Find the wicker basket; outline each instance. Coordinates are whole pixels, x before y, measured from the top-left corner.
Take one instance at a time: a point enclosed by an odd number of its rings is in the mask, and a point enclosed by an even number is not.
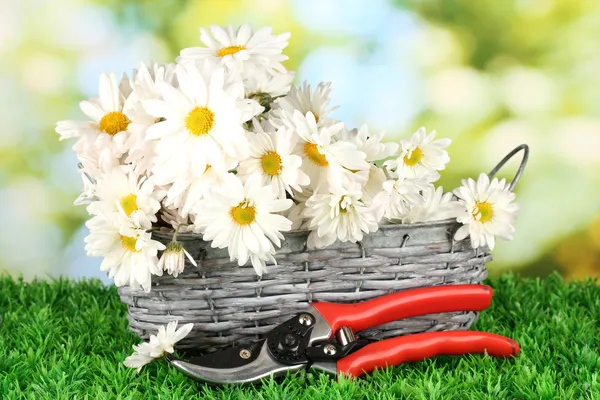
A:
[[[240,267],[230,260],[226,249],[214,249],[197,234],[179,234],[178,239],[199,263],[197,268],[189,264],[177,278],[167,275],[161,277],[153,276],[152,289],[149,293],[127,287],[118,288],[121,299],[127,305],[130,328],[141,338],[146,339],[161,326],[175,319],[183,323],[194,323],[193,331],[176,346],[181,350],[213,351],[227,346],[243,344],[261,339],[263,335],[294,314],[303,310],[313,301],[324,301],[348,303],[365,300],[401,290],[430,286],[470,283],[481,283],[487,276],[486,264],[493,258],[485,248],[472,249],[468,238],[462,241],[454,241],[454,234],[460,226],[454,219],[430,223],[381,226],[377,232],[367,235],[358,243],[336,243],[323,250],[306,250],[307,232],[294,232],[287,234],[276,256],[278,266],[269,266],[268,273],[258,278],[250,264]],[[362,332],[359,336],[379,339],[424,331],[467,330],[479,316],[473,312],[461,312],[430,315],[398,321]],[[527,160],[528,148],[524,144],[512,151],[489,175],[494,175],[505,162],[520,150],[524,150],[523,162],[512,183],[511,190],[522,173]],[[165,244],[172,240],[172,232],[156,231],[152,236]]]

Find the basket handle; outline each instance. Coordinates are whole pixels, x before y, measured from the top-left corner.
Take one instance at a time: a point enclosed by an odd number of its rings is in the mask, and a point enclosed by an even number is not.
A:
[[[512,191],[518,182],[523,173],[527,163],[529,155],[529,148],[527,144],[522,144],[514,149],[501,160],[488,175],[491,180],[504,164],[508,161],[517,153],[522,150],[524,152],[522,160],[518,170],[509,187],[509,190]]]

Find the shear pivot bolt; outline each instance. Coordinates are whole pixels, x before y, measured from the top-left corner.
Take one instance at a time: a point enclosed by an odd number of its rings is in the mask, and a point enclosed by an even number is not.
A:
[[[326,355],[335,355],[337,351],[335,346],[331,344],[327,344],[329,345],[324,346],[323,350]]]
[[[239,354],[239,355],[242,359],[246,359],[250,358],[251,354],[251,352],[250,351],[246,349],[242,349]]]
[[[288,347],[294,346],[297,344],[297,340],[295,336],[291,334],[287,334],[284,339],[284,341],[285,345],[290,346]]]
[[[301,325],[308,326],[312,325],[314,321],[314,319],[312,315],[306,313],[299,315],[299,321]]]

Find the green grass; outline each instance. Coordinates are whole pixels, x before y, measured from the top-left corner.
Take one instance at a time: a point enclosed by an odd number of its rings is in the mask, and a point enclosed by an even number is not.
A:
[[[7,277],[0,277],[0,399],[59,399],[155,399],[192,398],[223,399],[362,399],[366,398],[381,399],[403,398],[418,399],[600,399],[600,288],[593,281],[565,283],[556,274],[545,280],[519,280],[509,275],[487,282],[496,289],[492,307],[484,312],[474,328],[509,336],[517,340],[523,350],[516,360],[503,360],[482,356],[443,357],[378,371],[360,380],[333,380],[321,373],[303,373],[278,380],[271,379],[258,386],[214,388],[194,382],[162,361],[146,366],[140,374],[123,366],[122,362],[138,339],[128,331],[125,306],[121,304],[115,288],[106,288],[96,281],[75,283],[67,280],[27,283],[15,281]]]

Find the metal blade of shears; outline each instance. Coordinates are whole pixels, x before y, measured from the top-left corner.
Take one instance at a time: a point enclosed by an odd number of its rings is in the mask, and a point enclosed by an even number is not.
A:
[[[177,358],[167,353],[166,359],[170,364],[192,378],[207,383],[220,385],[227,384],[253,383],[270,376],[278,376],[283,375],[290,371],[295,371],[305,368],[305,365],[287,365],[279,362],[270,355],[266,342],[264,340],[251,345],[235,347],[214,353],[186,360]]]

